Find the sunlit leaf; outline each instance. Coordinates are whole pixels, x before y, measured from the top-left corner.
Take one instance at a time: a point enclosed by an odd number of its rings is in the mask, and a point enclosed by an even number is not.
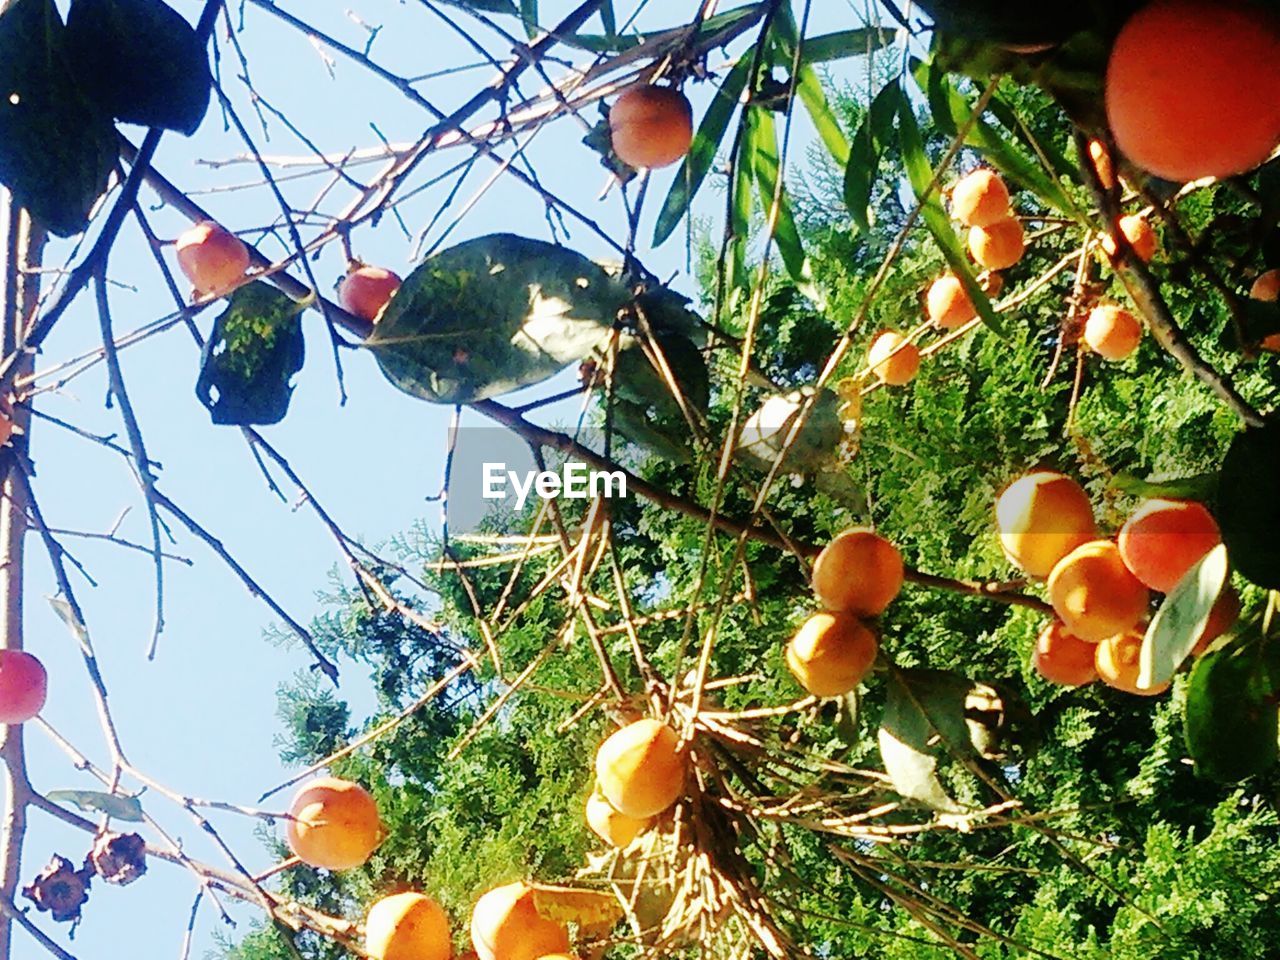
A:
[[[761,204],[767,222],[773,217],[773,238],[781,258],[792,280],[804,295],[815,302],[820,302],[821,296],[814,282],[811,266],[794,218],[785,185],[780,185],[780,162],[776,126],[770,111],[756,109],[748,112],[748,131],[746,141],[749,152],[743,162],[750,162],[754,171]]]
[[[1166,685],[1194,648],[1203,634],[1215,604],[1228,580],[1229,570],[1227,549],[1220,544],[1204,556],[1167,596],[1148,627],[1141,650],[1138,684],[1143,689]]]
[[[93,791],[75,790],[55,790],[47,793],[46,798],[55,803],[63,803],[72,804],[87,813],[101,813],[118,820],[130,822],[143,822],[145,818],[141,804],[137,797]]]
[[[845,170],[843,194],[846,205],[855,224],[864,233],[871,229],[869,214],[872,192],[879,170],[880,159],[892,133],[902,91],[896,79],[884,86],[872,101],[851,143],[849,160]]]

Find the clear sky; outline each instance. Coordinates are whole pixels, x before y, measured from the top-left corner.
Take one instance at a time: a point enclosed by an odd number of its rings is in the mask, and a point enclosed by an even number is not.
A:
[[[99,584],[74,579],[100,659],[123,742],[132,762],[184,794],[247,804],[290,773],[277,759],[276,687],[310,663],[304,649],[279,649],[261,639],[272,615],[201,545],[179,531],[174,551],[195,562],[167,567],[166,627],[155,662],[145,660],[154,596],[150,555],[68,537],[65,543]],[[269,491],[237,430],[214,426],[193,393],[200,355],[180,326],[123,352],[124,373],[163,491],[214,532],[237,559],[303,623],[320,610],[316,595],[341,558],[325,530],[305,507],[282,503]],[[343,352],[349,403],[341,405],[326,334],[315,312],[305,318],[308,354],[286,422],[265,431],[346,530],[373,545],[438,511],[427,499],[441,487],[449,409],[412,400],[389,386],[368,355]],[[240,39],[256,89],[322,149],[335,152],[416,138],[431,119],[391,87],[340,56],[328,63],[308,39],[249,3]],[[37,420],[32,437],[36,495],[50,525],[98,533],[112,528],[127,508],[119,535],[147,543],[146,511],[123,459],[102,447]],[[196,887],[190,874],[158,862],[144,879],[124,890],[97,884],[74,942],[44,917],[39,924],[80,958],[178,957]],[[474,63],[477,57],[423,2],[280,0],[279,5],[355,47],[369,38],[357,21],[380,26],[372,54],[396,73],[412,77]],[[69,634],[46,600],[55,590],[41,544],[30,538],[26,643],[50,668],[49,722],[101,766],[108,760],[81,662]],[[271,221],[278,209],[266,188],[229,189],[258,179],[251,167],[200,165],[242,153],[215,107],[195,137],[166,136],[155,165],[236,230]],[[600,202],[606,176],[573,120],[562,120],[539,136],[529,156],[547,184],[622,237],[624,220],[616,191]],[[129,222],[111,260],[112,304],[118,333],[170,313],[171,302],[138,229]],[[505,177],[476,203],[447,243],[499,230],[547,238],[542,203],[527,188]],[[99,366],[40,397],[37,408],[99,434],[122,433],[117,410],[105,407],[105,371]],[[87,297],[63,318],[36,366],[46,370],[99,344],[97,320]],[[265,153],[299,156],[306,148],[273,122],[269,144],[247,103],[235,52],[219,28],[222,81]],[[357,256],[403,273],[411,269],[414,241],[390,218],[352,235]],[[27,733],[31,777],[40,790],[96,787],[34,728]],[[22,873],[28,881],[53,852],[80,860],[88,838],[34,813]],[[446,111],[462,103],[494,75],[487,66],[426,81],[417,88]],[[189,818],[150,792],[142,801],[199,859],[226,865]],[[252,870],[271,865],[248,820],[213,814],[216,824]],[[812,34],[860,24],[864,3],[817,1]],[[647,265],[689,291],[679,236],[658,252],[640,248]],[[446,182],[401,209],[411,235],[424,227],[449,188]],[[642,25],[669,26],[690,15],[696,3],[650,0]],[[359,711],[369,704],[366,676],[346,662],[341,691]],[[163,236],[177,236],[185,221],[144,191],[143,200]],[[206,905],[199,916],[193,958],[212,948],[217,915]],[[336,282],[345,265],[335,244],[312,266],[325,283]],[[592,257],[608,253],[586,230],[573,228],[572,245]],[[322,182],[315,178],[290,184],[290,199],[305,206]],[[494,169],[482,160],[459,194],[459,207]],[[465,156],[455,149],[424,165],[421,179],[447,168]],[[564,0],[542,0],[543,20],[556,21],[575,5]],[[39,957],[41,948],[15,930],[15,958]],[[711,185],[698,209],[707,217],[718,216],[720,191]],[[802,123],[792,157],[802,166],[812,133]],[[651,216],[672,179],[667,171],[654,178]],[[713,85],[699,83],[691,91],[697,113],[704,109]],[[509,51],[481,26],[473,30],[499,58]],[[194,22],[201,6],[196,0],[172,0]],[[62,263],[70,248],[64,242],[50,247],[50,265]],[[234,914],[246,930],[256,910],[239,907]],[[450,211],[428,238],[434,242],[454,216]],[[206,336],[216,310],[198,318]],[[620,19],[637,4],[618,0]],[[442,6],[461,23],[467,16]]]

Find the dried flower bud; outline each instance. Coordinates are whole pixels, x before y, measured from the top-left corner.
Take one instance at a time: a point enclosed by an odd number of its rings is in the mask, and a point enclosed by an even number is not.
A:
[[[36,904],[38,910],[50,912],[54,920],[59,922],[78,921],[81,915],[81,908],[88,899],[88,892],[93,871],[88,865],[77,871],[71,861],[56,854],[30,885],[22,890],[23,896]]]
[[[146,872],[145,842],[137,833],[124,834],[105,834],[98,837],[90,853],[88,862],[105,882],[122,886],[134,882]]]

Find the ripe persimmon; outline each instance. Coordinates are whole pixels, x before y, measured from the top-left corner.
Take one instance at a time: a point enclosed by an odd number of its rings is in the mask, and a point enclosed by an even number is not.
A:
[[[880,333],[872,342],[868,351],[868,364],[872,372],[882,384],[889,386],[901,386],[910,382],[918,373],[921,361],[921,355],[918,347],[897,331],[887,330]]]
[[[1083,331],[1083,339],[1092,351],[1109,360],[1119,361],[1128,357],[1136,350],[1143,336],[1143,325],[1131,312],[1115,305],[1099,305],[1090,312]]]
[[[968,235],[968,248],[975,261],[988,270],[997,271],[1013,267],[1022,257],[1026,248],[1025,234],[1022,224],[1016,219],[1010,218],[982,227],[976,226],[971,228]]]
[[[568,933],[564,926],[538,913],[533,889],[523,882],[519,881],[488,890],[474,905],[470,925],[472,944],[480,960],[533,960],[550,955],[567,953],[570,947]]]
[[[364,265],[354,267],[343,280],[339,288],[339,301],[343,308],[355,315],[372,322],[376,320],[386,305],[402,285],[402,280],[395,272],[382,268]]]
[[[1235,625],[1241,613],[1241,599],[1234,587],[1229,582],[1224,588],[1211,610],[1209,617],[1199,639],[1191,652],[1193,656],[1202,656],[1211,644]]]
[[[1205,506],[1197,501],[1158,499],[1144,501],[1122,527],[1118,536],[1118,549],[1127,567],[1145,585],[1158,592],[1169,593],[1196,563],[1222,541],[1218,524]]]
[[[613,150],[619,158],[633,168],[643,169],[669,166],[686,156],[691,146],[693,134],[691,105],[683,93],[673,88],[642,84],[632,87],[621,94],[608,111]]]
[[[1155,256],[1159,248],[1158,237],[1145,214],[1138,213],[1121,216],[1116,223],[1118,231],[1126,240],[1136,256],[1145,263],[1149,263]],[[1118,247],[1112,236],[1108,234],[1102,238],[1103,250],[1114,259],[1118,254]]]
[[[596,757],[596,773],[600,792],[614,809],[630,817],[642,819],[657,815],[670,808],[683,793],[688,760],[681,748],[679,737],[670,726],[650,718],[643,718],[624,727],[613,734],[599,747]]]
[[[1055,684],[1074,687],[1082,686],[1097,679],[1094,644],[1077,637],[1069,632],[1061,621],[1056,619],[1044,627],[1039,634],[1033,651],[1032,664],[1040,675],[1047,681]]]
[[[786,647],[786,661],[794,677],[807,692],[818,697],[841,696],[855,689],[869,672],[877,654],[878,642],[874,631],[853,614],[821,612],[808,618]]]
[[[295,795],[289,809],[290,817],[287,827],[287,841],[294,854],[309,865],[330,870],[345,870],[360,866],[367,861],[384,837],[384,830],[374,798],[359,784],[337,778],[323,777],[304,783]]]
[[[39,659],[26,651],[14,649],[0,649],[0,724],[21,724],[37,716],[45,705],[47,694],[47,672]]]
[[[434,900],[420,893],[406,892],[385,897],[375,902],[367,913],[365,939],[366,951],[373,960],[448,960],[452,955],[452,942],[447,915]]]
[[[1011,216],[1010,196],[1007,186],[999,174],[989,168],[981,168],[965,176],[954,186],[951,196],[951,212],[953,217],[966,226],[986,227],[1007,219]]]
[[[861,617],[879,616],[900,593],[904,579],[904,566],[900,552],[890,541],[867,528],[853,528],[840,533],[819,554],[812,568],[812,585],[817,598],[827,610],[848,613]]]
[[[1160,177],[1179,182],[1208,177],[1227,177],[1245,172],[1263,163],[1280,139],[1280,18],[1260,4],[1225,0],[1157,0],[1142,7],[1124,25],[1113,46],[1106,74],[1105,97],[1109,123],[1119,149],[1135,164]]]
[[[1050,573],[1047,584],[1050,602],[1066,629],[1080,639],[1096,643],[1131,629],[1147,614],[1150,601],[1148,589],[1127,568],[1115,543],[1109,540],[1093,540],[1075,549],[1061,560]]]
[[[1280,269],[1271,269],[1259,275],[1252,284],[1249,295],[1256,300],[1266,302],[1274,302],[1280,299]]]
[[[1015,480],[1002,490],[996,501],[996,522],[1002,548],[1007,558],[1031,576],[1044,578],[1065,555],[1098,535],[1090,499],[1077,482],[1061,473],[1048,470],[1035,470]]]
[[[929,319],[939,327],[948,330],[957,329],[977,317],[977,312],[960,279],[951,273],[945,273],[932,282],[926,294],[926,311]]]
[[[1141,650],[1144,642],[1144,628],[1134,628],[1100,641],[1095,648],[1095,666],[1100,680],[1107,685],[1128,693],[1144,696],[1155,696],[1167,690],[1170,686],[1169,682],[1153,687],[1141,687],[1138,682]]]
[[[196,224],[180,235],[176,242],[176,253],[179,267],[193,285],[197,296],[221,296],[239,284],[250,265],[249,250],[240,239],[220,225],[211,221],[204,221]]]

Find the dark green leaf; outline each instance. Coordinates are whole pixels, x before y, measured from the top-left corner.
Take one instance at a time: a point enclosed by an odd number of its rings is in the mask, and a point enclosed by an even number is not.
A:
[[[1276,496],[1277,480],[1280,475],[1280,422],[1261,428],[1250,428],[1237,435],[1230,448],[1223,464],[1218,494],[1216,514],[1233,564],[1240,573],[1257,585],[1280,590],[1280,497]]]
[[[1275,762],[1277,755],[1278,717],[1275,684],[1262,654],[1263,638],[1255,630],[1207,653],[1196,662],[1188,684],[1184,721],[1186,742],[1198,773],[1208,778],[1224,782],[1234,782],[1264,771]]]
[[[640,46],[651,45],[665,55],[670,53],[669,46],[674,40],[703,50],[723,45],[739,34],[762,15],[764,4],[756,3],[737,8],[706,19],[694,35],[689,37],[688,26],[636,35],[617,36],[616,29],[605,36],[578,34],[561,38],[564,43],[595,53],[614,54],[637,50]]]
[[[806,39],[802,55],[802,63],[809,64],[825,62],[857,56],[868,55],[887,46],[894,41],[894,32],[875,28],[856,28],[831,33],[812,38]]]
[[[69,803],[88,813],[102,813],[114,819],[130,822],[144,822],[144,816],[141,804],[137,797],[82,790],[55,790],[47,793],[47,799],[55,803]]]
[[[1116,490],[1146,499],[1184,499],[1204,501],[1213,498],[1217,490],[1220,475],[1216,472],[1170,480],[1143,480],[1130,474],[1122,473],[1116,475],[1111,482],[1111,486]]]
[[[235,425],[270,424],[281,421],[287,411],[293,387],[291,381],[304,363],[304,343],[300,314],[304,306],[263,281],[254,281],[234,291],[227,309],[217,319],[211,336],[206,344],[196,394],[210,411],[214,423]]]
[[[385,310],[365,346],[372,350],[385,375],[402,391],[435,403],[466,403],[502,394],[546,380],[572,363],[582,360],[607,341],[618,313],[629,300],[629,292],[592,261],[561,246],[508,234],[496,234],[471,240],[437,254],[413,271]]]
[[[799,64],[794,80],[796,93],[808,112],[821,139],[837,165],[845,168],[849,159],[849,144],[831,108],[820,80],[806,56],[809,47],[807,41],[800,54]],[[778,42],[775,57],[776,64],[789,70],[796,67],[797,26],[788,7],[782,6],[775,23],[775,36]]]
[[[206,114],[213,86],[205,46],[185,19],[161,0],[74,0],[68,17],[67,42],[81,86],[107,114],[125,122],[180,131],[188,135],[194,133]]]
[[[15,0],[0,15],[0,182],[12,189],[16,202],[27,209],[36,220],[56,236],[69,236],[82,232],[88,224],[88,213],[104,189],[118,155],[116,135],[109,119],[84,97],[72,77],[65,29],[52,0]]]
[[[851,217],[860,230],[866,232],[870,230],[869,210],[871,202],[871,195],[878,172],[881,156],[891,135],[901,93],[898,81],[894,80],[884,86],[874,98],[852,141],[848,163],[845,170],[843,196]]]
[[[520,14],[525,26],[527,36],[531,39],[535,38],[539,34],[538,17],[538,0],[521,0],[520,9]]]
[[[1141,652],[1138,685],[1144,688],[1153,688],[1167,684],[1194,648],[1203,634],[1213,608],[1230,576],[1226,547],[1219,545],[1203,557],[1184,577],[1164,601],[1152,620],[1145,636]]]
[[[973,37],[1006,44],[1029,45],[1058,43],[1088,25],[1089,4],[1062,0],[1043,0],[1032,5],[1020,0],[923,0],[918,4],[933,17],[937,29],[941,32]]]

